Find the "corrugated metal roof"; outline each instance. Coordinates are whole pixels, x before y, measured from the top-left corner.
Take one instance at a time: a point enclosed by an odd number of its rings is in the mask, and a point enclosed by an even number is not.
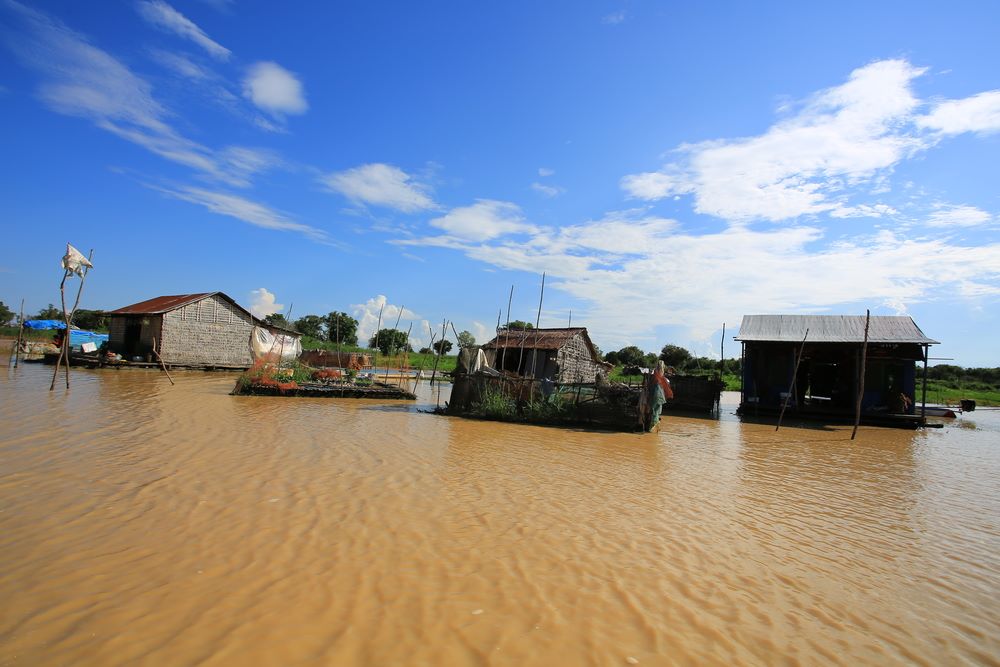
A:
[[[172,311],[189,304],[220,293],[214,292],[210,293],[204,293],[164,296],[154,298],[117,309],[109,312],[110,315],[124,314],[137,315],[143,315],[160,314]]]
[[[865,316],[801,315],[745,315],[742,321],[739,333],[734,339],[742,341],[802,342],[808,328],[807,342],[835,342],[860,343],[864,342]],[[935,340],[928,338],[909,316],[871,316],[868,337],[870,343],[900,343],[939,344]]]
[[[513,347],[529,349],[554,350],[559,349],[579,333],[586,332],[586,328],[563,328],[559,329],[544,329],[510,330],[499,333],[497,337],[487,343],[483,347],[489,349],[509,348]]]

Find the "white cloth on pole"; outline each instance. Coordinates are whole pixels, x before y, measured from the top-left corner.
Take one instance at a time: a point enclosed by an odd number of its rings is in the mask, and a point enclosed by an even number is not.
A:
[[[62,259],[62,267],[64,270],[71,271],[79,276],[83,276],[85,268],[93,268],[92,263],[81,253],[74,247],[67,242],[67,249],[66,254]]]

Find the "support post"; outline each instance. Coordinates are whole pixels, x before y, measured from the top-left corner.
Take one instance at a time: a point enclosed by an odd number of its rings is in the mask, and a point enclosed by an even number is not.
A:
[[[14,368],[18,368],[20,348],[22,341],[24,326],[24,318],[23,314],[24,310],[24,299],[22,298],[18,323],[18,337],[11,356],[14,358]],[[7,364],[10,365],[10,359]]]
[[[851,440],[855,439],[860,420],[865,381],[867,358],[867,349],[870,319],[870,310],[866,310],[866,317],[864,335],[864,340],[862,350],[860,373],[858,385],[858,394],[856,402],[856,408],[854,424],[851,436]]]
[[[784,413],[787,407],[790,398],[796,390],[796,381],[798,369],[804,352],[804,346],[810,330],[807,328],[800,346],[793,372],[791,382],[780,412],[778,422],[776,426],[776,432],[780,428]]]

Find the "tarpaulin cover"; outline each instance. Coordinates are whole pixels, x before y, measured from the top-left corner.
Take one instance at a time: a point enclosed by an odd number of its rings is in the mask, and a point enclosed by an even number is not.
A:
[[[93,342],[99,347],[104,342],[109,341],[109,335],[89,331],[79,330],[70,330],[70,344],[72,347],[79,346],[87,342]]]
[[[280,354],[283,360],[293,360],[298,358],[302,351],[301,343],[298,337],[286,335],[275,335],[266,329],[259,327],[254,327],[250,340],[250,346],[253,357],[259,359],[271,355],[276,356]]]
[[[42,320],[36,319],[34,320],[28,320],[23,323],[23,327],[30,329],[48,330],[53,329],[65,329],[65,322],[58,320]]]

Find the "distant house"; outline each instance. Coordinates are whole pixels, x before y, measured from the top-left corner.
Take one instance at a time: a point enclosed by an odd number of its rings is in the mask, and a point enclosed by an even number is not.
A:
[[[494,339],[482,346],[490,366],[498,370],[511,372],[527,378],[546,378],[563,383],[593,383],[598,374],[605,376],[613,366],[601,360],[600,355],[590,338],[586,328],[502,329]]]
[[[251,337],[256,327],[266,329],[269,333],[289,335],[297,341],[301,334],[267,324],[255,317],[230,297],[221,292],[159,296],[109,312],[109,348],[129,359],[156,360],[151,357],[154,346],[165,363],[174,365],[221,368],[247,368],[252,364]]]
[[[743,372],[740,411],[746,414],[777,412],[787,400],[787,411],[805,417],[845,417],[854,415],[857,402],[865,337],[865,316],[757,315],[744,316],[737,339],[742,343]],[[922,396],[917,394],[917,361],[926,366],[929,346],[938,343],[925,335],[909,316],[871,316],[869,325],[864,387],[861,404],[863,419],[870,422],[885,421],[891,416],[919,415]],[[796,362],[801,348],[802,352],[796,373]]]

